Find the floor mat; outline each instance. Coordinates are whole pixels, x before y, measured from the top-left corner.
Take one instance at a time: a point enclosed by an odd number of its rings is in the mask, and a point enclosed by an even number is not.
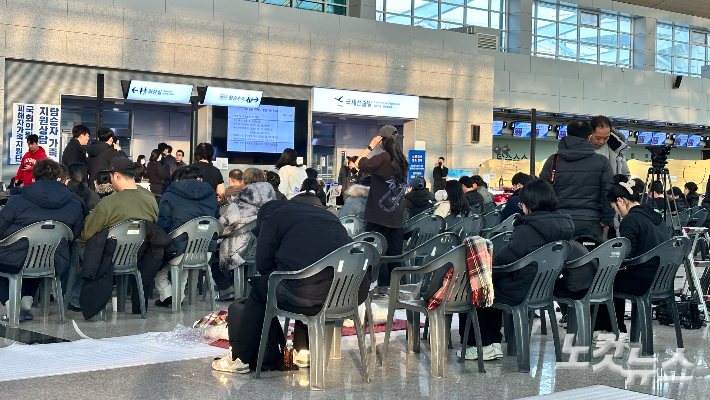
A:
[[[145,339],[146,334],[102,339],[85,339],[71,342],[35,345],[14,345],[0,349],[0,379],[2,381],[85,372],[142,365],[207,357],[220,356],[224,354],[223,350],[204,344],[193,347],[182,347],[156,343]]]

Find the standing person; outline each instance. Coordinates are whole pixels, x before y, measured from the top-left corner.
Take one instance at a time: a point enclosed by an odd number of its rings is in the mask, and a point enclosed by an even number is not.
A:
[[[390,125],[385,125],[380,129],[379,133],[361,154],[356,162],[356,166],[359,170],[371,174],[371,184],[365,209],[366,231],[374,231],[380,233],[387,239],[388,245],[386,255],[401,255],[403,248],[403,234],[404,204],[403,198],[407,188],[407,175],[409,164],[397,141],[397,131],[395,127]],[[389,290],[391,270],[399,265],[391,263],[380,269],[378,283],[380,294],[387,294]],[[367,159],[373,149],[379,145],[386,151]]]
[[[169,174],[172,178],[172,174],[178,169],[187,166],[187,164],[183,161],[184,157],[184,153],[183,150],[177,150],[174,159],[175,157],[175,163],[172,164],[169,169]]]
[[[620,133],[612,127],[611,121],[606,116],[596,116],[589,122],[592,129],[592,133],[588,138],[594,147],[596,153],[605,156],[610,162],[613,175],[624,175],[629,178],[630,173],[625,155],[629,148],[624,135]]]
[[[458,182],[460,183],[462,191],[465,195],[466,199],[468,200],[469,206],[479,205],[484,203],[484,199],[482,195],[478,191],[478,184],[470,177],[465,176],[460,178]]]
[[[163,185],[165,181],[170,179],[165,168],[161,165],[162,153],[157,149],[151,150],[151,153],[145,175],[150,184],[150,190],[159,202],[159,198],[163,193]]]
[[[694,182],[687,182],[684,186],[684,190],[685,198],[690,208],[699,206],[699,194],[697,193],[698,187]]]
[[[560,140],[558,146],[558,151],[547,159],[540,174],[540,178],[552,184],[560,204],[558,210],[563,213],[570,215],[574,221],[575,232],[574,237],[589,237],[598,242],[603,242],[604,230],[613,225],[614,219],[614,212],[606,195],[613,182],[613,175],[611,165],[606,157],[595,153],[594,147],[588,139],[592,133],[591,127],[586,121],[574,121],[567,126],[568,135]]]
[[[275,165],[275,167],[278,171],[281,182],[279,186],[279,191],[285,195],[288,200],[296,195],[296,189],[299,189],[305,179],[308,178],[305,166],[297,164],[297,153],[294,149],[286,148]]]
[[[109,170],[111,159],[118,157],[127,157],[126,153],[122,151],[120,146],[115,138],[115,134],[110,128],[102,127],[97,132],[97,141],[91,144],[88,149],[88,153],[87,164],[89,176],[89,182],[90,188],[94,189],[94,182],[97,172],[101,170]]]
[[[195,155],[196,163],[190,164],[203,170],[203,180],[211,185],[216,194],[218,201],[222,199],[225,195],[224,180],[221,171],[212,164],[212,160],[214,156],[214,146],[208,143],[200,143],[195,150]]]
[[[171,167],[176,161],[175,157],[171,156],[172,151],[172,147],[164,142],[158,143],[158,150],[162,155],[161,164],[169,171]]]
[[[34,165],[39,161],[47,158],[44,148],[40,147],[38,143],[38,135],[34,134],[31,134],[27,136],[28,151],[23,156],[16,175],[15,178],[15,183],[17,186],[20,181],[23,186],[26,186],[34,182],[33,169]]]
[[[87,164],[86,150],[85,147],[88,144],[90,136],[90,129],[84,125],[75,125],[72,130],[72,138],[66,146],[62,155],[62,163],[67,166],[76,163],[81,163],[85,165]]]
[[[448,169],[445,165],[445,157],[439,157],[437,165],[433,170],[434,182],[434,189],[433,187],[434,192],[441,190],[445,190],[446,177],[448,176]]]
[[[245,183],[243,179],[243,174],[242,170],[238,169],[234,169],[229,172],[228,178],[229,186],[225,190],[225,195],[220,201],[220,206],[232,203],[241,190],[245,187]]]
[[[139,155],[136,162],[134,162],[135,172],[134,178],[136,183],[140,183],[145,175],[146,165],[146,159],[145,155]]]
[[[355,162],[358,157],[356,156],[347,156],[344,164],[341,168],[339,175],[338,180],[341,190],[342,202],[346,201],[348,196],[347,189],[351,186],[358,183],[358,171],[355,167]]]
[[[519,194],[522,188],[532,180],[531,176],[522,172],[517,172],[512,178],[512,183],[514,191],[511,197],[509,198],[501,212],[501,219],[502,221],[506,219],[516,213],[522,215],[523,212],[519,205],[520,201],[519,198]]]

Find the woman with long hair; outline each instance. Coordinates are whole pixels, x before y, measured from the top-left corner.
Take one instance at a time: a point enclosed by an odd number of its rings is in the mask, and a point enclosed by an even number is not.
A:
[[[69,177],[70,179],[67,185],[69,189],[83,200],[86,206],[85,215],[88,215],[88,211],[91,211],[100,199],[97,193],[88,188],[87,179],[88,181],[88,172],[86,164],[78,162],[79,163],[73,163],[68,166]]]
[[[445,218],[449,216],[462,217],[468,217],[470,210],[470,206],[459,182],[455,180],[446,181],[445,190],[447,194],[447,199],[439,204],[433,214]]]
[[[140,183],[142,180],[145,174],[146,166],[146,159],[145,155],[139,155],[136,162],[134,162],[135,170],[134,174],[134,178],[136,183]]]
[[[371,183],[365,210],[366,230],[380,233],[387,239],[388,249],[385,255],[401,255],[403,248],[404,195],[407,189],[407,176],[409,164],[406,157],[403,153],[397,140],[397,130],[394,126],[386,125],[380,129],[379,133],[355,161],[355,165],[360,171],[371,174]],[[386,268],[380,268],[378,283],[380,294],[387,294],[389,290],[391,270],[399,265],[391,262]],[[384,151],[368,158],[378,144]]]
[[[699,194],[697,193],[698,187],[694,182],[687,182],[684,186],[684,190],[685,198],[690,208],[699,206]]]
[[[162,197],[164,181],[170,179],[168,172],[160,162],[163,154],[157,149],[152,149],[145,175],[149,182],[150,186],[150,190],[156,198]]]
[[[300,189],[303,182],[308,177],[306,173],[306,167],[297,163],[297,154],[296,150],[290,148],[286,148],[275,165],[280,178],[279,191],[285,195],[286,199],[290,199],[296,195],[296,189]]]

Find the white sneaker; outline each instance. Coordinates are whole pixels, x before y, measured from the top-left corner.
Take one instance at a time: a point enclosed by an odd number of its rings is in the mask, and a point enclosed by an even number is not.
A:
[[[605,331],[595,331],[592,343],[595,344],[599,343],[612,342],[617,341],[615,334],[611,332]],[[618,342],[623,343],[627,343],[629,340],[628,333],[620,332]]]
[[[483,347],[483,361],[489,361],[501,358],[503,357],[502,352],[499,348],[497,349],[494,344]],[[477,347],[471,347],[467,349],[465,359],[468,360],[478,360]],[[460,359],[461,354],[461,350],[457,351],[457,355]]]
[[[309,368],[310,364],[310,354],[308,350],[300,350],[299,352],[295,352],[293,359],[294,364],[296,365],[300,368]]]
[[[215,359],[212,364],[213,369],[219,371],[224,372],[237,373],[244,374],[249,373],[250,369],[249,365],[244,363],[238,358],[236,360],[232,360],[231,349],[229,354],[219,359]]]
[[[31,311],[33,303],[34,300],[32,296],[24,296],[21,298],[20,305],[20,311],[25,313],[29,313]]]
[[[466,360],[478,360],[477,347],[469,347],[466,352],[465,359]],[[460,358],[461,356],[462,350],[458,350],[457,353],[457,357]]]
[[[492,343],[491,346],[494,350],[494,354],[496,360],[497,359],[503,358],[502,348],[501,347],[501,343]]]

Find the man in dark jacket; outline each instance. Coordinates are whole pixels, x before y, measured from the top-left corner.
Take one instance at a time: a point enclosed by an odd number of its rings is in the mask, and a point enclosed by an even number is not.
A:
[[[64,150],[62,157],[62,164],[66,165],[67,167],[72,164],[77,163],[87,164],[86,150],[85,147],[88,144],[90,136],[90,129],[84,125],[77,125],[72,130],[72,138],[69,142]]]
[[[426,181],[421,177],[416,177],[410,181],[409,186],[411,187],[411,191],[404,196],[404,206],[411,212],[411,216],[415,216],[432,207],[436,204],[436,200],[434,194],[430,192],[426,186]]]
[[[614,212],[606,196],[609,189],[613,183],[613,176],[611,166],[607,158],[595,152],[594,146],[587,139],[592,133],[590,125],[583,121],[574,121],[567,126],[568,135],[560,140],[558,147],[558,152],[547,159],[540,174],[540,178],[552,184],[560,203],[558,209],[562,213],[569,214],[574,221],[575,231],[573,236],[578,237],[583,236],[591,238],[598,242],[602,242],[604,231],[608,226],[613,226]]]
[[[260,208],[257,219],[257,226],[254,230],[257,238],[256,268],[261,275],[252,281],[252,289],[243,308],[236,330],[230,332],[231,354],[213,363],[213,367],[220,370],[247,374],[257,357],[267,297],[268,275],[274,271],[297,271],[307,267],[337,249],[351,242],[346,230],[335,215],[322,208],[288,201],[271,201]],[[332,282],[333,274],[332,269],[327,269],[309,278],[295,281],[284,281],[278,287],[276,292],[280,308],[313,315],[317,314],[322,306]],[[304,325],[299,323],[294,332],[294,347],[297,351],[303,348],[307,340],[303,340],[307,333]],[[304,238],[308,238],[309,245],[304,248]]]
[[[470,206],[481,205],[484,203],[484,198],[478,191],[478,186],[476,182],[474,182],[472,178],[467,176],[465,176],[458,179],[462,186],[462,189],[468,201]]]
[[[522,215],[523,213],[522,209],[519,206],[519,194],[522,187],[523,187],[532,180],[531,176],[522,172],[517,172],[512,178],[512,183],[514,191],[511,197],[509,198],[501,212],[501,219],[502,221],[517,213]]]
[[[446,178],[448,174],[448,169],[445,165],[445,161],[444,157],[439,157],[437,166],[433,169],[434,184],[433,188],[434,192],[445,189]]]
[[[23,187],[21,193],[10,197],[6,205],[0,212],[0,238],[4,239],[19,230],[37,222],[51,220],[61,222],[71,229],[75,239],[79,237],[83,226],[83,216],[80,204],[72,198],[71,192],[63,183],[58,180],[62,171],[60,164],[50,159],[43,159],[36,163],[32,171],[35,178],[34,184]],[[11,245],[0,247],[0,272],[16,273],[21,269],[27,255],[28,245],[27,240],[21,240]],[[22,286],[21,311],[21,320],[33,319],[30,313],[32,302],[32,297],[39,286],[39,279],[24,279]],[[65,281],[69,271],[69,244],[62,240],[55,252],[55,268],[60,277]],[[5,278],[0,278],[0,303],[6,303],[9,298],[9,281]]]
[[[158,224],[167,234],[193,219],[206,216],[219,218],[219,208],[216,197],[210,185],[202,180],[202,170],[193,166],[188,166],[176,171],[174,175],[175,180],[168,188],[161,198],[159,206]],[[156,306],[165,307],[172,307],[172,286],[168,278],[169,266],[164,265],[155,278],[155,286],[161,298],[155,301]],[[182,235],[172,241],[172,245],[177,249],[178,255],[184,253],[187,243],[187,235]],[[187,273],[184,273],[180,282],[183,288],[181,302],[184,298],[184,288],[187,282]],[[216,250],[216,242],[213,250]]]
[[[117,157],[127,157],[126,153],[121,150],[121,148],[114,138],[114,132],[109,128],[103,127],[98,130],[97,135],[98,140],[89,146],[87,162],[89,177],[89,188],[94,189],[94,182],[97,171],[104,170],[109,169],[111,160]]]

